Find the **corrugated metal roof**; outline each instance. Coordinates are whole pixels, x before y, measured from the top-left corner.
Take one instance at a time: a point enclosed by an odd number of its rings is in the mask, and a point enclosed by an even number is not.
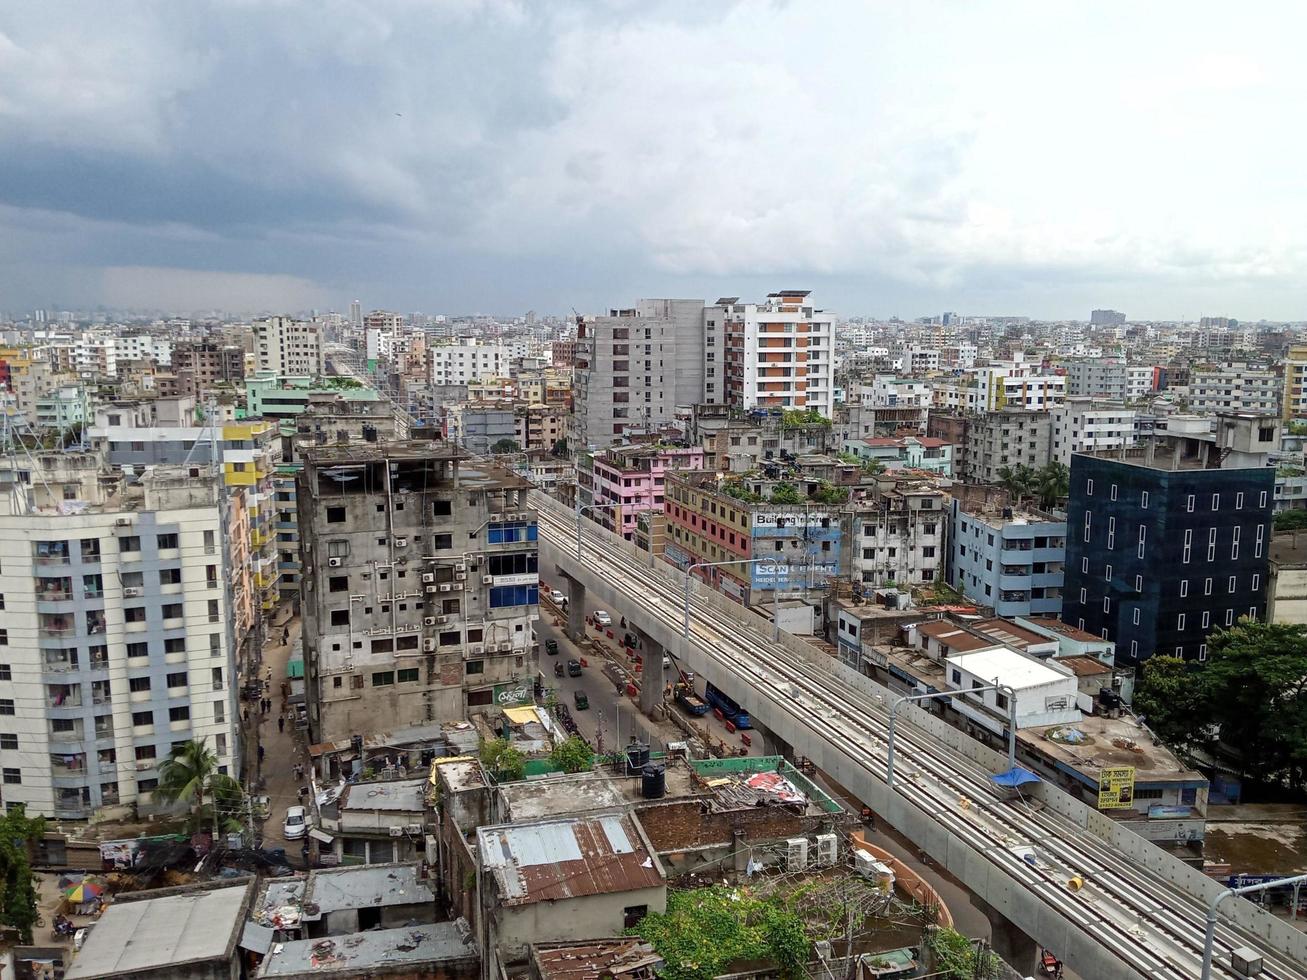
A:
[[[504,905],[514,905],[655,887],[663,883],[662,873],[652,855],[646,850],[629,816],[615,816],[586,820],[554,821],[480,829],[479,842],[483,866],[494,873]]]

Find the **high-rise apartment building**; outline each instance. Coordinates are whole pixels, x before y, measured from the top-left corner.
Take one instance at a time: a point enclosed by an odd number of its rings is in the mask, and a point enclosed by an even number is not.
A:
[[[202,400],[208,391],[218,385],[234,385],[243,381],[245,374],[245,355],[241,347],[206,340],[178,343],[171,351],[171,363],[181,393]]]
[[[1198,412],[1243,412],[1277,416],[1282,413],[1284,398],[1284,380],[1269,369],[1236,362],[1192,370],[1189,384],[1189,409]]]
[[[834,414],[834,317],[810,306],[807,290],[787,290],[769,294],[764,303],[740,303],[737,297],[722,298],[704,309],[704,400],[744,408],[812,409],[829,418]]]
[[[1209,633],[1245,616],[1259,620],[1265,617],[1275,470],[1267,466],[1219,468],[1221,449],[1206,442],[1148,440],[1141,448],[1097,455],[1077,454],[1072,457],[1067,525],[1067,550],[1061,619],[1066,623],[1116,642],[1118,663],[1135,666],[1157,654],[1204,661]]]
[[[412,441],[308,449],[298,478],[297,501],[302,554],[303,635],[310,734],[316,743],[376,730],[460,720],[482,708],[529,703],[532,699],[532,621],[536,618],[539,580],[536,516],[527,503],[528,482],[496,467],[472,462],[466,453],[444,442]]]
[[[454,344],[435,344],[426,350],[426,366],[428,382],[435,385],[467,385],[482,378],[504,377],[508,375],[511,361],[507,348],[501,344],[489,344],[472,342]]]
[[[1131,446],[1135,444],[1135,411],[1118,404],[1085,397],[1070,397],[1063,405],[1052,408],[1051,441],[1050,459],[1070,467],[1072,454],[1093,452]]]
[[[285,316],[273,316],[253,323],[256,370],[274,373],[278,376],[318,377],[326,372],[321,324],[313,320],[304,321]]]
[[[1115,310],[1107,309],[1096,309],[1091,311],[1090,324],[1096,326],[1117,326],[1124,325],[1126,318],[1125,314]]]
[[[179,468],[157,467],[132,480],[107,476],[95,454],[65,453],[0,460],[0,597],[0,758],[4,803],[25,803],[29,813],[65,819],[86,819],[103,806],[152,804],[160,765],[176,744],[198,738],[214,751],[224,772],[239,777],[238,706],[230,612],[226,512],[217,480]]]
[[[573,450],[602,450],[632,435],[655,432],[675,420],[678,407],[687,407],[704,399],[704,341],[703,302],[698,300],[641,300],[635,308],[610,311],[609,315],[578,319],[574,369],[574,414],[569,441]],[[709,360],[707,370],[720,370],[720,365]]]
[[[1294,345],[1290,347],[1284,362],[1283,395],[1282,417],[1287,421],[1307,419],[1307,346]]]
[[[979,483],[1000,483],[1000,471],[1005,468],[1013,470],[1022,465],[1036,469],[1047,464],[1050,458],[1052,419],[1048,412],[1013,407],[974,416],[967,427],[965,451],[959,460],[964,469],[955,463],[954,471],[966,482]]]
[[[361,304],[360,300],[356,299],[351,302],[350,309],[350,323],[353,328],[357,329],[362,327],[363,320],[362,319]]]

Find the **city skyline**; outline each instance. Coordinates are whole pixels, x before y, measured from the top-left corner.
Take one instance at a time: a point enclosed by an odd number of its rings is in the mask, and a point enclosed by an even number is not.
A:
[[[983,310],[1057,321],[1108,305],[1139,319],[1194,320],[1205,314],[1294,321],[1307,311],[1305,205],[1291,192],[1302,139],[1281,121],[1292,117],[1306,83],[1292,72],[1295,6],[1264,6],[1229,24],[1224,7],[1169,4],[1129,10],[1129,31],[1109,11],[983,4],[962,8],[869,9],[852,4],[817,21],[799,4],[533,6],[472,2],[428,7],[412,4],[231,6],[143,4],[128,18],[90,6],[10,8],[0,15],[0,134],[11,149],[0,166],[0,308],[106,305],[168,309],[346,309],[355,296],[380,296],[391,309],[603,310],[622,296],[761,296],[778,282],[811,290],[826,310],[909,319],[937,309]]]

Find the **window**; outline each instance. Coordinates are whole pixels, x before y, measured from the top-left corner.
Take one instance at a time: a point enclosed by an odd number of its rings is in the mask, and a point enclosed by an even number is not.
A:
[[[1186,510],[1189,512],[1193,512],[1195,508],[1195,495],[1190,493],[1187,497]]]
[[[168,688],[176,688],[188,686],[188,676],[186,671],[167,673],[166,682]]]
[[[1140,625],[1140,621],[1141,617],[1140,609],[1135,608],[1132,613],[1132,625]]]
[[[140,677],[138,678],[133,678],[129,680],[129,689],[133,692],[146,692],[151,690],[151,679],[148,677]]]
[[[1087,599],[1087,591],[1084,587],[1080,589],[1079,602],[1082,603],[1086,603]]]
[[[500,608],[516,606],[533,606],[538,604],[538,586],[533,584],[528,586],[509,586],[491,587],[490,592],[490,608]]]
[[[1104,577],[1106,581],[1110,581],[1112,579],[1113,569],[1112,565],[1109,564],[1105,566],[1105,573]]]
[[[171,722],[186,721],[190,719],[190,710],[188,706],[177,706],[169,709],[169,717]]]
[[[165,639],[165,653],[184,653],[186,649],[184,636]]]
[[[1182,579],[1180,582],[1180,589],[1179,593],[1182,598],[1187,597],[1189,589],[1189,583],[1188,579]]]
[[[157,751],[155,746],[151,745],[149,746],[140,746],[135,748],[135,757],[137,761],[145,761],[157,758]]]
[[[1135,586],[1134,591],[1140,593],[1143,591],[1143,582],[1142,575],[1135,575]]]
[[[136,553],[140,551],[140,540],[139,536],[124,536],[119,538],[119,553]]]
[[[165,533],[157,535],[157,546],[159,550],[177,549],[179,546],[178,535],[175,533]]]
[[[144,607],[136,606],[138,607],[128,607],[124,609],[125,622],[130,623],[142,623],[146,621],[146,612]]]
[[[51,719],[51,729],[53,732],[60,733],[72,732],[76,730],[76,722],[71,719]]]
[[[1237,583],[1237,576],[1231,575],[1228,580],[1228,592],[1232,594],[1236,591]]]
[[[1088,542],[1090,540],[1091,530],[1091,520],[1092,514],[1088,511],[1086,511],[1084,517],[1084,541]]]
[[[132,714],[132,722],[134,727],[149,726],[153,725],[153,715],[152,711],[139,711]]]
[[[471,660],[466,663],[465,672],[468,675],[475,675],[484,673],[484,661],[478,660]]]
[[[0,750],[18,750],[18,739],[16,734],[0,734]]]
[[[623,928],[634,928],[648,913],[648,905],[638,905],[634,906],[624,907],[623,912]]]
[[[1088,478],[1086,484],[1086,496],[1093,496],[1093,478]]]
[[[157,778],[136,779],[138,791],[142,793],[150,792],[157,788],[158,782]]]
[[[1204,590],[1204,595],[1210,596],[1212,594],[1213,586],[1213,579],[1209,577],[1205,579]]]
[[[1111,600],[1110,597],[1105,596],[1103,600],[1103,613],[1110,613],[1110,604]]]
[[[1142,491],[1141,494],[1141,504],[1140,502],[1141,509],[1147,509],[1149,504],[1149,491]]]
[[[1252,591],[1257,591],[1260,586],[1260,574],[1256,573],[1252,575],[1251,586]]]
[[[1207,658],[1207,644],[1200,644],[1198,654],[1198,660],[1203,663]]]
[[[1110,500],[1115,502],[1118,498],[1118,484],[1113,483],[1110,488]]]
[[[1186,622],[1186,613],[1179,613],[1177,616],[1176,630],[1184,630]]]
[[[224,685],[223,670],[221,667],[211,668],[211,674],[213,690],[222,690]]]
[[[1235,509],[1240,511],[1243,507],[1245,494],[1241,492],[1236,493]]]
[[[11,667],[9,664],[0,664],[0,681],[8,681],[12,680]]]
[[[439,517],[444,516],[452,516],[452,500],[438,500],[433,501],[432,505],[433,509],[433,516]]]
[[[1219,500],[1220,496],[1219,493],[1213,493],[1211,499],[1211,510],[1216,512],[1219,508]]]
[[[213,701],[213,711],[215,723],[223,723],[225,720],[225,702],[221,701]]]
[[[389,686],[394,684],[394,671],[382,671],[380,672],[373,672],[371,676],[371,682],[373,687],[382,686]]]
[[[21,783],[21,770],[16,768],[3,768],[3,782],[6,784],[16,785]]]
[[[1192,529],[1186,529],[1184,538],[1182,562],[1186,564],[1190,562],[1191,557],[1192,539]]]
[[[329,579],[329,592],[343,592],[348,591],[348,576],[331,576]]]
[[[1141,559],[1145,557],[1146,531],[1147,529],[1145,525],[1141,524],[1139,530],[1137,552],[1137,557]]]
[[[1259,507],[1264,509],[1267,505],[1267,499],[1268,495],[1266,491],[1262,491],[1259,496]]]
[[[162,606],[162,615],[164,619],[179,619],[183,617],[183,603],[171,603]]]
[[[420,675],[419,668],[405,668],[397,671],[397,682],[404,683],[418,682]]]
[[[328,557],[333,558],[347,558],[350,553],[349,540],[333,540],[328,542]]]
[[[1205,629],[1210,626],[1210,619],[1211,615],[1210,610],[1204,610],[1202,614],[1201,623],[1201,628]]]
[[[1233,625],[1234,614],[1234,610],[1232,608],[1226,610],[1225,625],[1228,626]]]
[[[330,617],[330,622],[332,626],[348,626],[350,623],[350,611],[348,607],[343,609],[331,610]]]
[[[1236,524],[1233,528],[1233,534],[1231,556],[1231,560],[1238,560],[1241,527]]]
[[[126,644],[126,650],[128,658],[139,658],[148,657],[148,643],[144,642],[134,642]]]
[[[1088,574],[1089,570],[1089,561],[1088,557],[1082,557],[1082,573]]]
[[[327,523],[345,523],[346,519],[346,508],[342,506],[330,506],[326,508],[326,519]]]

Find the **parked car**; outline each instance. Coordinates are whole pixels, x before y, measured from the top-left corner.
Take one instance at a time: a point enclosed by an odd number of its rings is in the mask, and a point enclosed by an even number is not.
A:
[[[303,838],[308,832],[307,811],[304,806],[290,806],[287,811],[283,826],[283,835],[286,840],[293,840]]]
[[[555,589],[550,591],[549,596],[550,600],[557,606],[562,607],[566,602],[566,596],[559,590]]]
[[[589,708],[588,696],[584,691],[576,690],[573,694],[574,703],[577,710],[585,710]]]
[[[594,620],[600,627],[607,628],[612,626],[612,618],[605,610],[597,610],[594,615]]]
[[[579,660],[573,659],[568,661],[567,666],[567,672],[570,677],[578,677],[582,676],[582,666]]]
[[[559,652],[559,645],[556,639],[551,638],[546,640],[545,647],[547,655],[552,656],[557,656]]]

